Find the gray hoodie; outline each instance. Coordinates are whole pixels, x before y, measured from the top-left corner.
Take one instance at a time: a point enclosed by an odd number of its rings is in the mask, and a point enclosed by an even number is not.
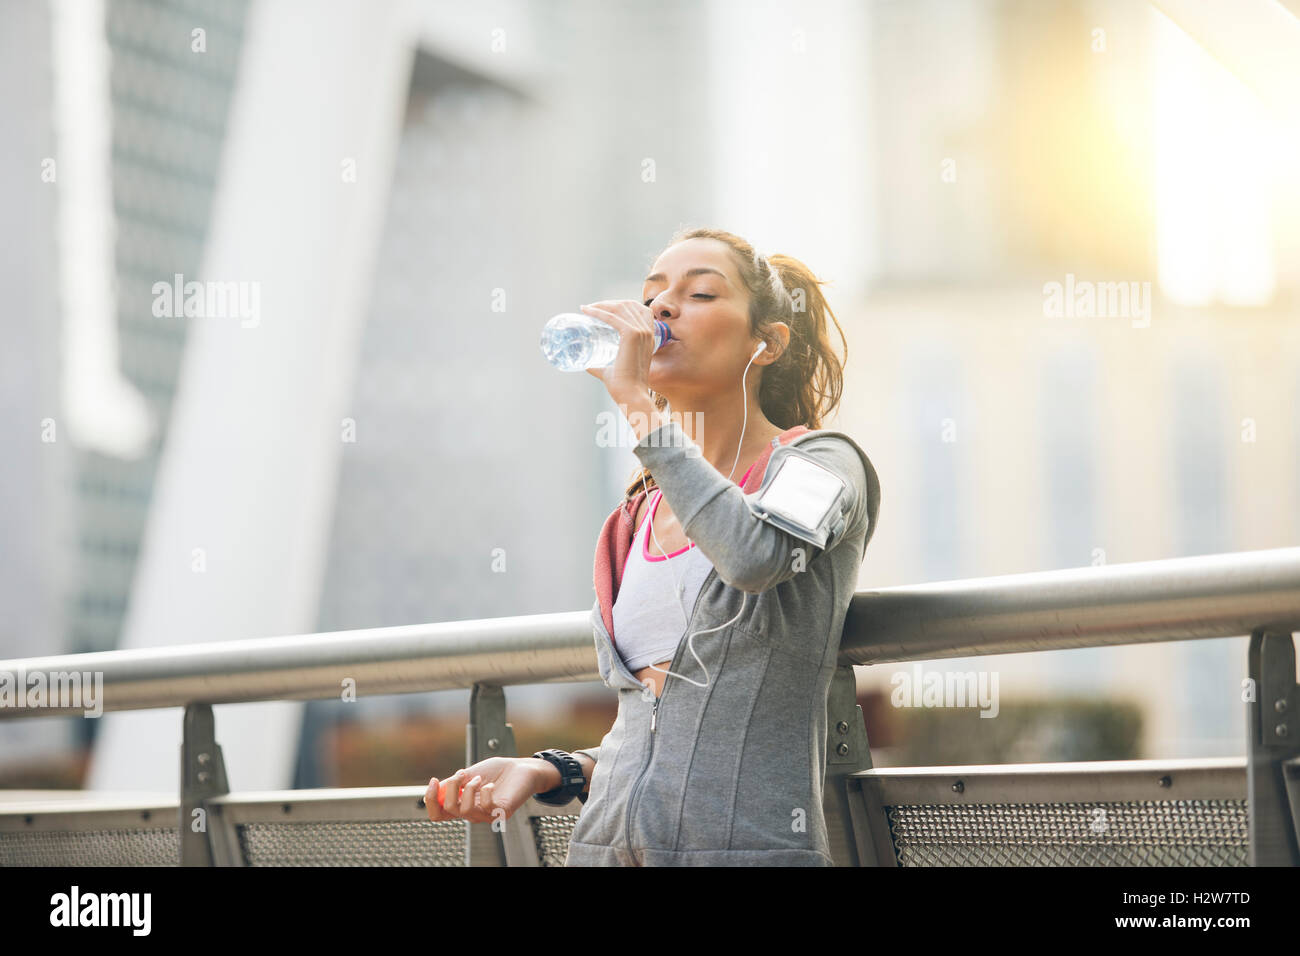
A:
[[[775,438],[741,487],[715,469],[675,421],[644,436],[633,452],[651,472],[685,533],[712,563],[683,636],[730,621],[746,602],[744,615],[728,628],[696,635],[693,644],[707,675],[681,640],[669,669],[708,686],[703,688],[668,674],[660,697],[628,671],[614,644],[612,609],[643,491],[619,506],[604,523],[597,549],[592,620],[601,679],[618,694],[617,717],[598,747],[581,751],[596,761],[590,787],[570,840],[566,865],[833,865],[823,812],[829,687],[836,668],[843,625],[868,540],[875,530],[880,494],[878,478],[865,452],[844,432],[796,427]],[[802,455],[836,473],[847,485],[841,520],[823,549],[786,531],[751,506],[787,455]]]

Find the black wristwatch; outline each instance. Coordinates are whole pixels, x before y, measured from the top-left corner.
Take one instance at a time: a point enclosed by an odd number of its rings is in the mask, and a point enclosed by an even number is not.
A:
[[[534,799],[544,804],[558,806],[566,805],[576,797],[585,804],[587,795],[583,791],[586,785],[586,780],[580,763],[570,753],[556,749],[548,749],[532,754],[534,758],[547,760],[559,770],[561,775],[561,784],[553,789],[534,795]]]

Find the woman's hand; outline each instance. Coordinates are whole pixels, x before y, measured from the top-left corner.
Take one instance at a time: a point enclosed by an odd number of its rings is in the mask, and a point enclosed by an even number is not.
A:
[[[543,786],[538,759],[532,758],[491,757],[473,764],[441,782],[435,777],[431,778],[423,798],[430,821],[461,819],[474,823],[493,823],[495,811],[502,810],[507,820],[535,793],[550,789],[549,785]]]
[[[655,322],[652,311],[642,303],[634,300],[608,300],[581,306],[583,313],[605,322],[620,334],[619,349],[612,364],[604,368],[585,369],[588,373],[602,380],[614,401],[622,406],[649,394],[648,375],[650,362],[655,352]]]

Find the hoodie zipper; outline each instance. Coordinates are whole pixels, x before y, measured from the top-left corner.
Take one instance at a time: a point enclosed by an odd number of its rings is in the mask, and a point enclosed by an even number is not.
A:
[[[657,723],[657,715],[659,707],[670,686],[666,674],[663,690],[656,698],[652,706],[650,729],[651,733],[647,743],[647,756],[629,795],[628,803],[625,812],[625,844],[629,853],[634,853],[631,844],[631,819],[644,777],[652,760]],[[682,636],[683,639],[692,632],[692,626],[701,600],[708,586],[717,575],[716,568],[712,568],[700,586],[692,611]],[[684,641],[679,639],[678,647],[668,670],[676,672],[683,653]],[[779,446],[779,436],[772,441],[773,450]]]
[[[663,690],[656,698],[652,708],[650,728],[651,734],[647,742],[647,757],[630,793],[625,814],[625,844],[630,854],[634,852],[631,845],[631,821],[636,799],[653,755],[657,714],[660,705],[670,686],[668,679],[669,675],[665,675]],[[689,634],[705,590],[717,573],[714,567],[702,582],[682,639]],[[683,654],[684,641],[679,639],[678,648],[668,669],[677,672],[679,660]]]

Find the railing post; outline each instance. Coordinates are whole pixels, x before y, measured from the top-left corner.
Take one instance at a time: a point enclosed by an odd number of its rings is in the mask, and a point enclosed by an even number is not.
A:
[[[1247,702],[1248,751],[1247,768],[1248,819],[1250,850],[1249,860],[1252,866],[1300,866],[1300,718],[1296,713],[1300,700],[1296,680],[1296,651],[1290,631],[1259,629],[1251,634],[1248,653],[1248,673],[1255,698]]]
[[[837,866],[876,866],[875,851],[869,832],[864,834],[860,819],[855,826],[855,817],[862,816],[854,812],[852,801],[861,797],[849,785],[848,775],[861,770],[870,770],[872,766],[862,709],[857,703],[856,680],[853,665],[840,665],[833,676],[828,701],[827,750],[827,764],[824,794],[824,812],[831,852]]]
[[[466,766],[491,757],[517,757],[513,728],[506,720],[506,703],[502,686],[475,683],[471,689],[470,718],[467,728]],[[507,820],[503,818],[489,823],[466,823],[466,865],[471,866],[508,866],[511,860],[527,859],[531,832],[523,806]]]
[[[213,821],[209,820],[205,800],[230,792],[221,747],[216,743],[212,706],[202,703],[187,704],[184,710],[179,820],[181,866],[214,866],[215,862],[210,835]]]

